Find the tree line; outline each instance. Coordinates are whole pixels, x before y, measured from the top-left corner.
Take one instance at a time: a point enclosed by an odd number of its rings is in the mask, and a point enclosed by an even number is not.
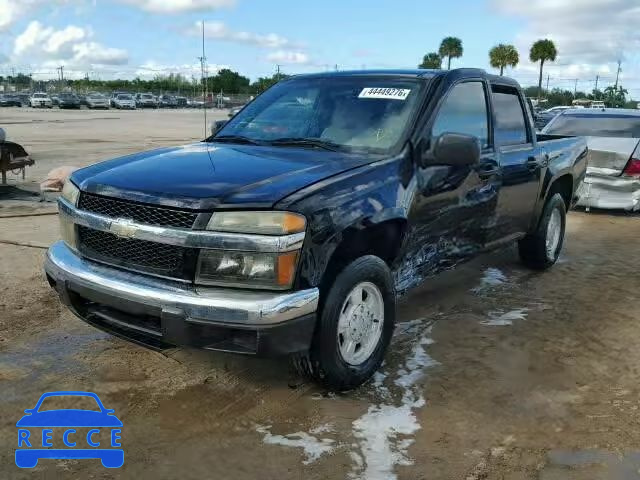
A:
[[[216,75],[208,76],[204,80],[193,77],[189,78],[181,74],[156,75],[153,79],[142,79],[138,77],[131,80],[121,79],[107,80],[91,79],[87,77],[80,79],[74,79],[37,81],[28,75],[19,73],[14,76],[0,77],[0,83],[15,86],[17,90],[28,89],[32,90],[37,89],[46,90],[68,88],[81,92],[96,91],[156,92],[162,92],[179,93],[195,97],[201,96],[205,86],[208,93],[213,94],[221,92],[225,94],[259,94],[288,75],[276,74],[270,77],[261,77],[252,83],[249,78],[229,69],[221,69]]]
[[[552,62],[556,60],[558,53],[557,49],[553,41],[548,39],[540,39],[533,43],[529,52],[529,59],[534,63],[539,63],[539,71],[538,86],[525,89],[527,96],[541,98],[544,93],[549,105],[570,105],[572,100],[582,98],[582,99],[603,100],[610,107],[621,107],[636,102],[627,102],[626,97],[629,92],[620,85],[608,87],[603,91],[594,91],[590,94],[579,92],[574,93],[567,90],[554,89],[550,91],[543,91],[542,84],[544,66],[546,62]],[[418,68],[427,69],[442,69],[442,63],[446,58],[447,64],[447,70],[451,68],[451,58],[460,58],[463,54],[463,47],[461,39],[456,37],[447,37],[442,40],[438,51],[425,54]],[[520,60],[519,54],[515,46],[508,44],[498,44],[489,50],[489,60],[491,67],[499,69],[499,73],[502,77],[505,67],[516,67]]]

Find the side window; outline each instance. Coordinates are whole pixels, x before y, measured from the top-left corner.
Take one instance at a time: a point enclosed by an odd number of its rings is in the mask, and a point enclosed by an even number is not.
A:
[[[496,145],[500,146],[517,145],[524,144],[529,142],[529,136],[527,126],[525,119],[525,113],[517,90],[512,88],[499,86],[492,86],[492,97],[495,115],[495,125],[494,132]]]
[[[466,82],[457,85],[449,92],[437,115],[432,131],[434,137],[446,132],[459,133],[475,136],[479,138],[483,148],[489,145],[487,104],[484,87],[481,82]]]

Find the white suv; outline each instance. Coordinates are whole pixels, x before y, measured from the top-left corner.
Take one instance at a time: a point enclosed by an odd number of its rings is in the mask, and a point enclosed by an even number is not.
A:
[[[33,93],[29,100],[30,106],[34,108],[37,107],[52,108],[53,104],[52,99],[45,93]]]

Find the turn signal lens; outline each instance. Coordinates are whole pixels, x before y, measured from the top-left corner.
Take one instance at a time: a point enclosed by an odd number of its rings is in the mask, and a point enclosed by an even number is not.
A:
[[[251,212],[241,211],[239,212],[215,212],[212,216],[207,226],[207,230],[223,232],[271,235],[280,235],[304,232],[306,225],[305,217],[296,213],[275,211],[253,211]]]

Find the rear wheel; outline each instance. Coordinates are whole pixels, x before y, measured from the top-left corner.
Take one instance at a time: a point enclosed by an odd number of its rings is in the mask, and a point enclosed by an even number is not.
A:
[[[555,264],[560,254],[563,244],[565,232],[566,220],[566,208],[564,200],[560,194],[556,193],[546,202],[537,230],[533,233],[528,235],[519,242],[519,251],[520,257],[524,264],[531,268],[539,270],[544,270]]]
[[[296,355],[293,360],[294,367],[302,374],[334,390],[348,390],[359,386],[371,377],[379,367],[382,362],[393,332],[395,321],[395,291],[392,275],[387,265],[380,258],[373,256],[363,256],[352,262],[338,275],[328,292],[319,318],[311,349],[308,353]]]

